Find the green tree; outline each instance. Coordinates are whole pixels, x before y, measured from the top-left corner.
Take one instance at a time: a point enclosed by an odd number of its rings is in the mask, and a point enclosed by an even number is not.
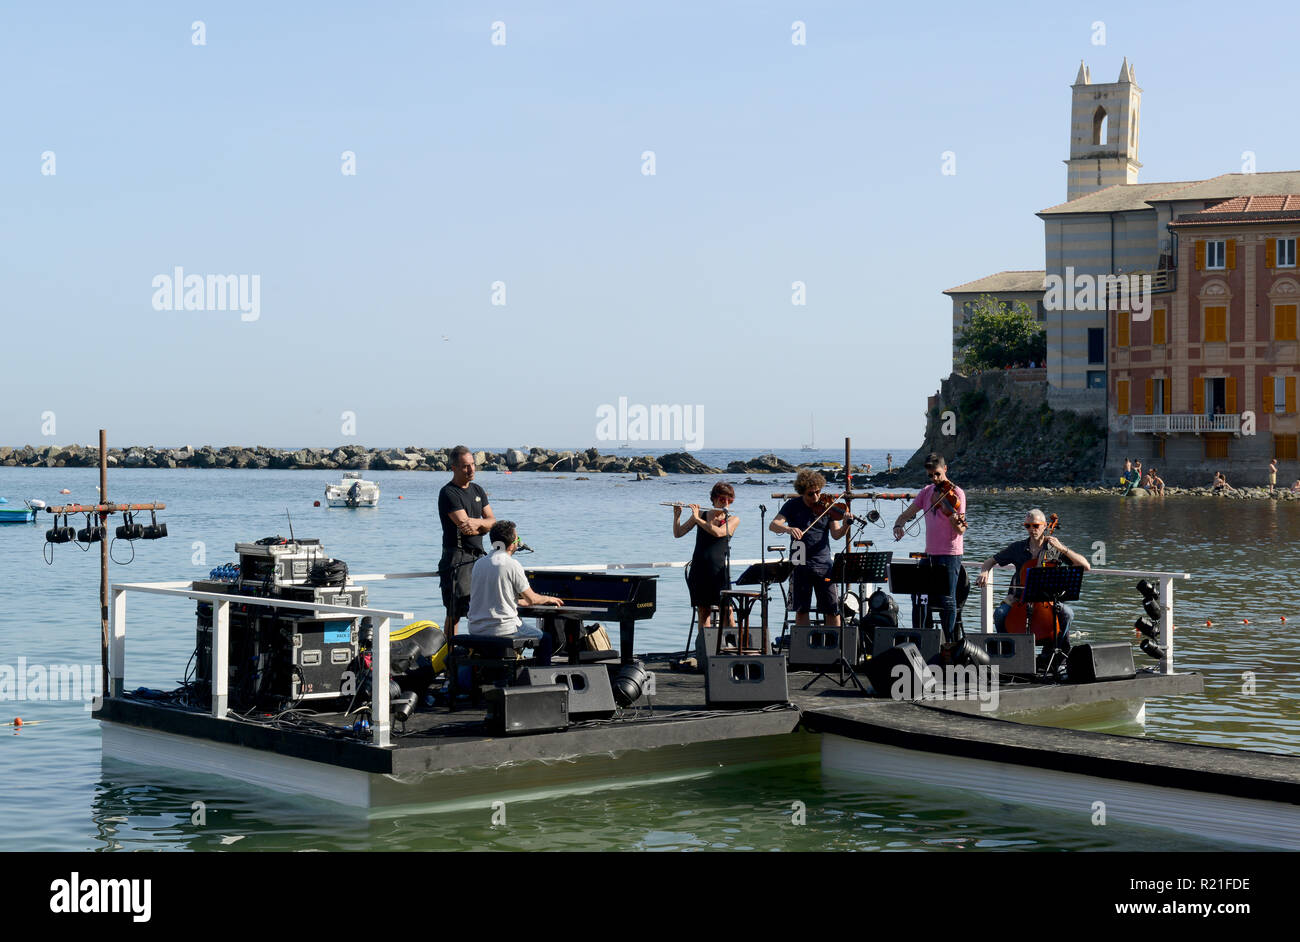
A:
[[[957,338],[961,369],[968,373],[1002,368],[1020,363],[1044,363],[1046,355],[1046,329],[1037,323],[1029,306],[1024,301],[1017,301],[1011,306],[985,293],[972,303],[968,320]]]

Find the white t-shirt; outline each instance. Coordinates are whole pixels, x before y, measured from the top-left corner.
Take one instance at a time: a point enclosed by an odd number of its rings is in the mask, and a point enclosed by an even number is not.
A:
[[[517,613],[519,596],[529,588],[524,567],[505,550],[497,550],[475,562],[471,571],[471,600],[468,618],[470,635],[504,636],[513,634],[523,624]]]

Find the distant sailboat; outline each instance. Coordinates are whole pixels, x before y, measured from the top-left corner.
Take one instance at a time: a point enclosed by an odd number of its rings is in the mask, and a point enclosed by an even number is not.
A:
[[[814,430],[813,417],[810,413],[810,440],[801,446],[801,451],[815,451],[815,439]]]

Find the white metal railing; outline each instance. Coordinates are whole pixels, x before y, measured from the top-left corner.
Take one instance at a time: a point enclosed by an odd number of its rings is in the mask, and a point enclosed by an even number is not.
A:
[[[123,696],[126,628],[126,595],[128,591],[185,598],[213,603],[211,669],[211,715],[224,720],[228,711],[229,607],[231,603],[300,610],[321,614],[338,614],[355,618],[370,616],[375,620],[372,650],[372,678],[387,678],[390,672],[389,659],[390,619],[395,618],[411,619],[413,615],[408,612],[227,594],[193,590],[191,582],[115,583],[111,588],[112,623],[110,641],[108,696]],[[376,746],[387,747],[391,744],[390,696],[388,683],[372,680],[371,712],[373,741]]]
[[[1158,580],[1160,602],[1164,612],[1159,623],[1159,644],[1165,653],[1159,663],[1161,673],[1172,674],[1174,653],[1173,635],[1174,623],[1174,580],[1190,580],[1190,573],[1130,570],[1102,569],[1093,568],[1086,573],[1090,577],[1097,576],[1148,579]],[[992,577],[980,588],[981,630],[985,633],[994,632],[994,587]],[[967,564],[967,569],[980,567],[974,564]]]
[[[1131,431],[1135,433],[1172,433],[1187,432],[1199,434],[1205,432],[1227,432],[1236,433],[1240,430],[1241,417],[1236,414],[1203,415],[1199,414],[1167,414],[1163,415],[1131,415]]]

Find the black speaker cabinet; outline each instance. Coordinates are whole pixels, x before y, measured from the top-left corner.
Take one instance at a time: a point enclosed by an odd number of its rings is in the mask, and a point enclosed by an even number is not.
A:
[[[738,706],[749,707],[788,702],[788,692],[785,656],[731,655],[714,655],[708,659],[706,674],[706,698],[710,706]]]
[[[886,627],[876,627],[872,653],[874,659],[891,648],[910,643],[916,647],[923,661],[927,663],[939,655],[942,641],[942,630],[938,628],[909,628],[900,626],[896,628]]]
[[[1068,678],[1071,683],[1084,683],[1133,678],[1136,672],[1132,652],[1132,646],[1127,642],[1108,642],[1104,643],[1085,643],[1072,646],[1068,655]]]
[[[560,730],[567,727],[570,689],[561,683],[543,686],[493,687],[485,690],[486,710],[486,722],[490,732],[496,735],[513,735]]]
[[[856,664],[858,660],[858,629],[854,626],[829,627],[812,625],[804,626],[791,626],[789,658],[790,668],[796,670],[820,670],[834,665],[840,655],[840,633],[844,633],[843,655],[850,664]]]
[[[888,648],[868,661],[865,670],[875,696],[898,699],[911,700],[924,699],[935,691],[937,684],[915,644],[905,642],[899,645]]]
[[[997,666],[1001,675],[1032,675],[1036,672],[1035,643],[1032,633],[1017,634],[1007,633],[980,633],[972,632],[965,634],[965,638],[982,648],[990,657],[990,666]]]
[[[602,664],[584,666],[580,665],[556,665],[545,667],[530,667],[521,672],[520,684],[530,686],[563,685],[569,689],[568,712],[571,719],[588,718],[606,718],[613,715],[616,709],[608,668]]]

